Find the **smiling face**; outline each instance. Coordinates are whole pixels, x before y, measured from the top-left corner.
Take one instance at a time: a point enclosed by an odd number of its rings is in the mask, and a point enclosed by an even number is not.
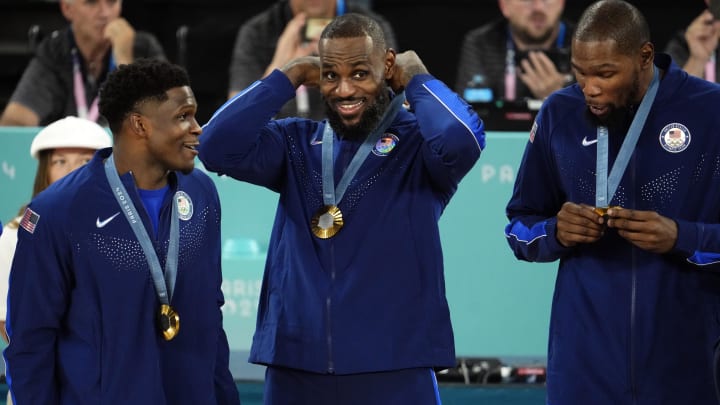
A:
[[[637,56],[627,55],[618,51],[616,42],[612,40],[596,41],[582,41],[574,40],[572,46],[572,56],[571,60],[576,79],[584,95],[590,117],[597,123],[603,125],[610,125],[622,122],[628,114],[628,108],[638,103],[642,99],[641,88],[641,70],[648,68],[647,62],[642,62],[641,56],[642,52],[638,52]]]
[[[389,89],[386,81],[389,69],[393,63],[392,53],[383,49],[375,49],[372,39],[368,36],[360,37],[322,39],[321,44],[321,62],[322,68],[320,90],[325,100],[328,118],[334,130],[346,139],[364,139],[378,124],[389,104]]]
[[[202,131],[195,117],[197,110],[197,103],[190,86],[174,87],[166,92],[168,99],[163,101],[149,101],[142,105],[140,114],[145,117],[148,124],[147,147],[150,159],[155,161],[165,169],[170,171],[177,170],[186,174],[192,171],[194,167],[194,160],[198,153],[196,149],[199,144],[199,137]]]

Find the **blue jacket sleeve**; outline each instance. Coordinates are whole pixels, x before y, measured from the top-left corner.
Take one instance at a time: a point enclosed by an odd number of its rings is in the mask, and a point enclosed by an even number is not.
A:
[[[434,183],[439,186],[450,185],[448,192],[453,193],[459,182],[471,169],[478,159],[485,146],[485,137],[484,124],[472,107],[443,83],[430,75],[426,74],[413,77],[406,89],[406,96],[411,108],[415,113],[420,131],[429,146],[424,152],[425,164]]]
[[[566,199],[556,179],[551,164],[554,159],[550,150],[550,135],[542,123],[542,110],[538,115],[530,133],[530,140],[527,145],[517,175],[512,196],[506,208],[506,212],[510,222],[505,229],[506,238],[517,259],[533,262],[549,262],[559,259],[571,249],[563,247],[556,238],[557,213]]]
[[[206,169],[219,174],[226,174],[234,178],[273,189],[282,178],[284,172],[285,150],[283,135],[283,126],[271,119],[282,106],[295,95],[295,90],[288,78],[281,72],[276,70],[267,77],[254,83],[220,107],[203,128],[203,133],[200,138],[199,157]]]
[[[18,233],[18,242],[11,272],[9,284],[7,327],[10,342],[4,353],[6,364],[6,376],[16,404],[55,404],[59,402],[55,361],[57,340],[68,303],[72,280],[70,261],[72,250],[62,223],[63,213],[52,207],[32,205],[28,208],[38,215],[33,232],[26,230],[32,228],[32,219],[26,227],[20,226]]]
[[[675,251],[687,258],[687,261],[698,266],[708,267],[708,270],[720,271],[720,224],[709,224],[675,219],[678,226],[678,233],[675,247]]]

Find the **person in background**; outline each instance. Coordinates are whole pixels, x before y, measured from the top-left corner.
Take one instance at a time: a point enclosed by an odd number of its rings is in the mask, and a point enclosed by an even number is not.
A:
[[[713,16],[711,9],[705,9],[694,19],[686,29],[676,33],[667,44],[665,50],[673,59],[679,65],[690,74],[716,83],[720,77],[720,72],[717,61],[718,51],[718,41],[720,37],[720,16]],[[710,2],[706,0],[706,6]]]
[[[474,102],[507,101],[533,99],[541,100],[572,82],[569,60],[569,47],[574,26],[571,22],[561,19],[565,4],[565,0],[498,0],[498,4],[503,17],[467,32],[463,39],[459,61],[455,89],[469,101]]]
[[[268,252],[250,361],[267,366],[264,399],[267,404],[435,404],[439,401],[434,369],[455,366],[454,340],[445,292],[442,254],[438,221],[465,174],[472,169],[486,143],[483,123],[469,105],[429,73],[415,51],[399,53],[387,47],[380,24],[365,15],[350,13],[335,18],[324,30],[319,43],[319,57],[307,56],[292,60],[254,84],[220,108],[205,126],[199,157],[208,170],[265,187],[281,194]],[[300,85],[318,86],[325,100],[327,120],[321,122],[302,118],[272,119],[276,111],[295,95]]]
[[[263,78],[292,59],[303,56],[317,55],[317,42],[321,31],[330,19],[348,12],[353,12],[368,15],[380,23],[385,35],[388,46],[397,49],[395,36],[390,24],[377,14],[352,3],[346,4],[346,0],[278,0],[268,8],[250,19],[241,26],[236,39],[229,71],[229,99],[258,79]],[[300,86],[297,91],[298,95],[281,109],[276,117],[298,116],[321,119],[325,116],[322,98],[317,89]]]
[[[102,403],[163,404],[240,404],[238,391],[229,370],[229,348],[223,327],[220,255],[220,203],[214,184],[202,171],[193,169],[201,130],[195,118],[197,106],[185,69],[167,62],[145,59],[121,66],[111,73],[101,89],[100,112],[107,120],[113,135],[113,147],[99,150],[90,162],[54,183],[32,200],[20,220],[17,248],[10,275],[7,326],[10,343],[4,352],[8,382],[15,404],[79,404]]]
[[[646,19],[636,7],[622,0],[605,0],[592,3],[581,16],[572,43],[572,61],[577,83],[553,94],[543,103],[532,128],[507,209],[506,239],[518,259],[534,262],[560,261],[552,304],[548,348],[547,403],[555,405],[649,405],[674,404],[717,405],[713,377],[720,333],[720,204],[718,165],[720,158],[720,116],[716,111],[720,101],[720,87],[687,74],[666,54],[655,53]]]
[[[38,161],[32,193],[32,198],[45,189],[50,185],[74,170],[90,161],[96,150],[108,147],[112,144],[110,136],[102,127],[92,121],[70,116],[52,123],[38,132],[30,145],[30,155]],[[8,339],[5,327],[7,293],[10,270],[16,247],[18,227],[26,207],[22,207],[18,216],[5,225],[0,236],[0,335],[7,344]],[[8,392],[8,404],[12,403],[11,397]]]
[[[137,58],[154,58],[165,59],[164,52],[158,40],[149,33],[136,31],[121,15],[122,0],[60,0],[59,4],[62,14],[70,22],[68,27],[50,34],[39,44],[35,55],[25,70],[0,118],[0,126],[44,126],[65,116],[76,116],[98,122],[98,89],[109,73],[119,65],[130,63]]]

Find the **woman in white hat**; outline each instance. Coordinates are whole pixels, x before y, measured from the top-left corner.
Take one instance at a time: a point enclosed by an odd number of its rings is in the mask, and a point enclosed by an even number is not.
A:
[[[30,149],[30,155],[38,160],[38,165],[35,177],[32,195],[33,198],[51,184],[91,160],[96,150],[112,146],[112,141],[107,131],[97,124],[91,121],[71,116],[67,116],[50,124],[37,133],[32,142]],[[17,231],[21,217],[17,217],[3,228],[0,238],[0,334],[7,343],[8,338],[5,329],[6,306],[9,275],[17,241]],[[19,216],[25,211],[25,207],[21,207]]]

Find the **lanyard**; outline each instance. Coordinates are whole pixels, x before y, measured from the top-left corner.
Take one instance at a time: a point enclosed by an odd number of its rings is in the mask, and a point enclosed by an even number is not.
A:
[[[390,125],[402,106],[405,100],[405,93],[402,92],[395,96],[378,126],[368,135],[363,143],[356,152],[348,167],[336,188],[333,188],[334,183],[333,152],[333,144],[334,138],[333,131],[329,123],[326,123],[323,134],[322,151],[323,195],[323,201],[326,206],[337,206],[344,195],[345,191],[369,153],[380,137]]]
[[[608,178],[608,157],[609,153],[608,138],[608,129],[604,126],[598,126],[597,131],[597,139],[596,184],[596,207],[604,207],[608,206],[613,197],[626,168],[641,133],[648,114],[656,95],[659,85],[659,77],[658,68],[653,65],[653,78],[647,91],[641,103],[622,144],[615,162]]]
[[[508,28],[506,38],[506,54],[505,69],[504,84],[505,92],[504,96],[505,100],[512,101],[516,99],[517,68],[515,64],[515,45],[509,27]],[[558,34],[555,42],[556,48],[562,48],[564,44],[564,40],[566,32],[566,26],[564,22],[560,22]]]
[[[81,63],[77,48],[73,47],[71,51],[73,63],[73,88],[78,117],[93,121],[97,121],[99,114],[98,104],[99,102],[99,95],[95,97],[89,109],[88,108],[84,82],[81,70]],[[108,73],[115,68],[114,58],[111,51],[108,69]]]
[[[177,272],[179,248],[179,223],[177,203],[177,199],[173,197],[169,245],[166,259],[165,274],[161,268],[160,263],[149,236],[140,219],[139,215],[118,174],[114,162],[112,153],[107,159],[104,165],[106,175],[114,195],[142,248],[149,265],[151,274],[156,291],[161,304],[169,305],[174,289]]]
[[[715,53],[713,53],[708,61],[705,66],[705,79],[708,81],[712,82],[716,82],[716,57]]]

